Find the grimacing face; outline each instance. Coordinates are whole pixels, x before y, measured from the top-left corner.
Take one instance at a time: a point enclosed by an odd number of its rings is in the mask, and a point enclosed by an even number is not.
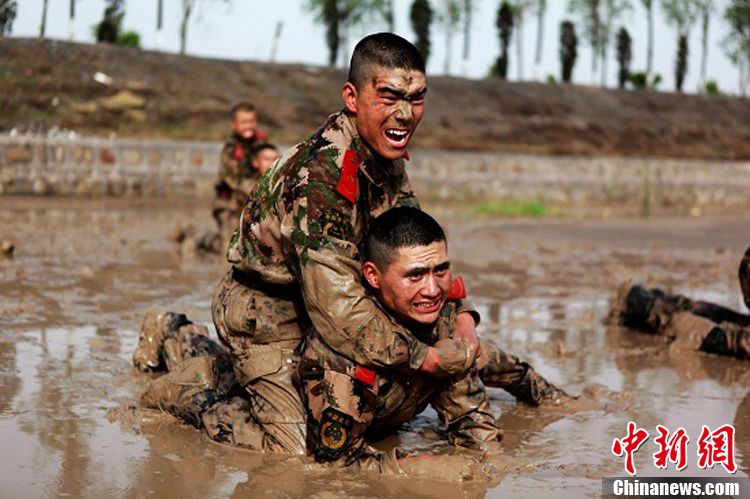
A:
[[[380,269],[372,262],[365,262],[363,269],[364,277],[375,292],[377,299],[401,322],[406,325],[424,324],[429,325],[436,321],[450,289],[451,281],[450,261],[447,255],[447,246],[445,241],[437,241],[425,246],[404,247],[399,249],[396,258],[384,269]]]
[[[425,74],[416,70],[412,70],[374,66],[370,72],[370,79],[357,88],[350,82],[346,83],[342,91],[342,96],[348,110],[355,114],[356,127],[360,135],[376,154],[386,159],[393,160],[402,157],[412,136],[423,116],[425,96],[427,89]]]
[[[257,113],[254,111],[244,111],[240,110],[235,113],[231,122],[231,126],[234,132],[245,139],[249,139],[253,137],[257,128]]]
[[[272,148],[264,148],[259,151],[255,155],[252,160],[252,164],[255,169],[262,175],[272,166],[274,162],[278,159],[279,155],[278,151]]]

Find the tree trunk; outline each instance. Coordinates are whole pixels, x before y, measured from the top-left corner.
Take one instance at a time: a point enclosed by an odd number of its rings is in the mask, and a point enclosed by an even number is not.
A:
[[[275,62],[279,41],[282,33],[283,27],[283,21],[278,21],[276,27],[272,43],[270,58],[270,62],[273,63]]]
[[[471,4],[472,0],[464,0],[464,19],[463,48],[462,69],[462,73],[465,78],[468,74],[470,49],[470,40],[472,17],[472,6]]]
[[[534,62],[533,77],[537,81],[541,80],[541,64],[543,41],[544,25],[544,21],[546,10],[546,0],[538,0],[537,25],[537,34],[535,56]]]
[[[699,92],[705,92],[707,60],[708,44],[709,18],[710,13],[707,5],[704,2],[702,16],[702,44],[701,65],[699,83]]]
[[[69,19],[69,40],[74,41],[75,37],[75,4],[76,0],[70,0]]]
[[[519,10],[517,15],[516,30],[516,44],[517,72],[517,80],[522,82],[523,78],[523,25],[524,21],[523,16],[523,12]]]
[[[191,12],[193,5],[191,0],[183,0],[183,16],[180,29],[180,54],[184,55],[186,50],[186,46],[187,28],[188,22]]]
[[[453,30],[451,26],[446,26],[445,35],[445,51],[444,74],[449,76],[450,72],[452,53],[452,46]]]
[[[39,37],[44,39],[46,31],[46,26],[47,10],[48,0],[44,0],[43,3],[42,20],[41,18],[40,32]]]
[[[158,0],[157,11],[157,19],[156,42],[156,49],[161,51],[163,44],[163,0]]]
[[[602,63],[601,66],[602,70],[601,75],[601,86],[606,88],[607,84],[607,80],[608,58],[608,45],[609,41],[608,38],[602,40],[601,47],[601,59]]]
[[[653,14],[653,4],[654,3],[650,2],[648,8],[648,29],[647,52],[647,65],[646,70],[647,76],[651,77],[650,76],[652,72],[653,52],[654,29]]]

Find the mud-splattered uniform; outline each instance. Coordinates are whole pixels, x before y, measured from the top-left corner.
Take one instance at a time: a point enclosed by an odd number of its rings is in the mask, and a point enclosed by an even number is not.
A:
[[[305,452],[305,412],[297,389],[292,380],[294,352],[307,329],[313,324],[322,337],[339,352],[367,366],[403,366],[416,369],[423,363],[427,347],[393,322],[366,294],[360,280],[360,257],[358,249],[373,218],[394,206],[418,206],[401,161],[377,160],[359,137],[352,116],[341,111],[329,117],[324,126],[303,142],[291,148],[261,180],[242,212],[238,230],[229,245],[228,258],[233,267],[217,287],[212,306],[213,318],[220,338],[233,354],[236,376],[250,395],[252,417],[261,422],[272,450],[300,454]]]
[[[215,196],[212,208],[212,215],[216,219],[224,250],[237,226],[240,213],[246,202],[248,196],[260,177],[259,172],[252,166],[252,150],[255,145],[267,138],[266,133],[257,130],[250,139],[245,139],[233,133],[222,148],[217,178],[215,182]]]
[[[447,428],[449,439],[454,445],[476,448],[485,442],[497,441],[501,434],[490,411],[487,394],[472,359],[455,376],[440,378],[402,367],[365,367],[332,350],[316,332],[312,331],[306,336],[298,373],[308,412],[308,426],[315,456],[319,461],[334,461],[343,465],[353,465],[385,471],[384,466],[392,466],[384,454],[368,446],[365,440],[366,436],[384,434],[411,420],[429,404],[436,410],[441,421]],[[458,308],[456,303],[450,301],[445,304],[435,325],[418,332],[410,333],[416,339],[432,346],[442,340],[453,338]]]
[[[750,316],[732,310],[709,302],[693,300],[685,296],[677,294],[669,294],[658,288],[649,289],[639,285],[623,285],[611,306],[609,320],[610,324],[623,326],[651,334],[657,334],[666,336],[687,348],[692,348],[711,353],[736,357],[741,359],[750,360]]]

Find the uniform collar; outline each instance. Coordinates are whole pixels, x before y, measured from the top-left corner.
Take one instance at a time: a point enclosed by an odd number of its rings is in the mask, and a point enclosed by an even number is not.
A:
[[[352,138],[349,149],[354,150],[357,154],[360,161],[360,170],[369,181],[376,186],[380,187],[394,172],[394,161],[381,158],[375,155],[370,148],[360,136],[356,128],[354,117],[348,110],[344,109],[341,114],[342,116],[342,126],[348,135]]]

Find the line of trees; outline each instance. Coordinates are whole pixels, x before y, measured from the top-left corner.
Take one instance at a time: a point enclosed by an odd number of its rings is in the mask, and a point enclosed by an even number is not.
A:
[[[661,79],[653,70],[654,9],[660,7],[666,21],[674,30],[675,62],[674,71],[676,91],[681,91],[688,70],[690,33],[696,23],[700,23],[701,37],[699,88],[709,88],[706,72],[708,57],[708,38],[711,21],[724,6],[723,18],[730,28],[730,33],[723,42],[723,46],[733,63],[738,66],[741,94],[750,93],[750,0],[640,0],[639,4],[645,13],[648,23],[645,71],[631,72],[632,38],[623,24],[623,17],[634,12],[633,0],[568,0],[567,9],[572,18],[563,20],[559,26],[560,80],[569,83],[577,58],[579,38],[591,48],[591,83],[606,86],[611,48],[614,44],[618,66],[618,85],[623,88],[628,82],[636,87],[655,87]],[[442,30],[445,49],[444,73],[451,74],[453,59],[452,49],[455,36],[460,33],[463,37],[461,60],[462,73],[467,75],[470,56],[472,27],[479,0],[412,0],[409,16],[410,25],[416,37],[414,41],[427,59],[431,56],[433,24]],[[351,32],[366,23],[382,22],[389,30],[394,31],[394,0],[305,0],[305,6],[325,28],[329,64],[346,63]],[[499,54],[491,73],[504,79],[509,77],[511,43],[516,47],[516,79],[523,80],[523,29],[529,16],[536,16],[536,43],[533,62],[533,79],[540,80],[547,0],[501,0],[498,5],[495,21],[499,44]],[[124,0],[106,0],[102,21],[95,26],[97,41],[138,45],[138,34],[121,31],[124,14]],[[228,2],[232,0],[181,0],[180,31],[180,53],[185,54],[189,22],[198,2]],[[17,0],[0,0],[0,37],[10,33],[18,10]],[[163,36],[163,0],[156,0],[156,45],[161,48]],[[69,0],[69,34],[73,40],[77,0]],[[45,38],[48,0],[43,0],[39,36]]]

